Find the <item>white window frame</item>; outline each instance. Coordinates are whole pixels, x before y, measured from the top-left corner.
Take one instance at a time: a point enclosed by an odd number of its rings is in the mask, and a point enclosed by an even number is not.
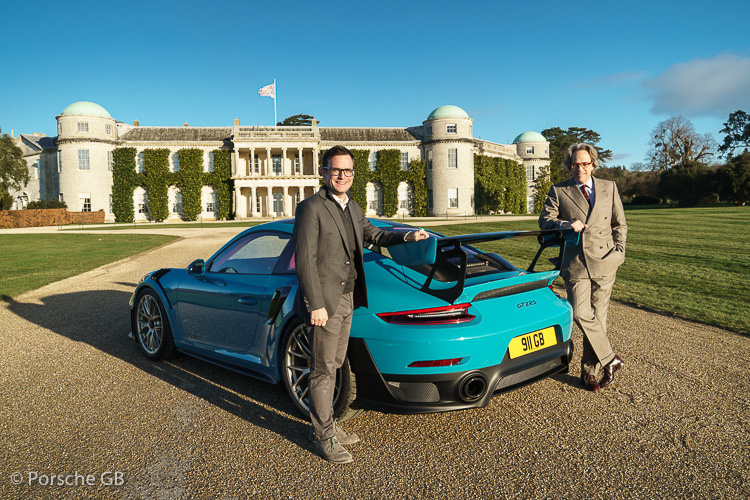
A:
[[[113,161],[114,163],[113,156],[113,151],[108,151],[107,154],[107,161],[108,171],[112,172],[113,170]]]
[[[446,127],[446,133],[449,134],[457,134],[457,124],[447,124]]]
[[[78,149],[78,171],[90,171],[90,155],[88,149]]]
[[[401,152],[400,161],[400,166],[401,170],[407,170],[408,168],[409,163],[408,152]]]
[[[112,126],[109,124],[105,124],[105,131],[106,135],[112,135]]]
[[[458,188],[448,188],[448,208],[459,208],[459,192]],[[452,196],[455,194],[455,197]]]
[[[79,211],[84,212],[91,212],[91,197],[90,193],[79,193]]]
[[[534,166],[532,165],[527,165],[526,168],[526,180],[529,181],[534,181],[535,179],[535,175]]]
[[[447,168],[452,169],[457,169],[458,167],[458,149],[456,148],[449,148],[448,151],[448,161]]]
[[[534,154],[535,149],[534,146],[527,146],[526,149],[526,154]]]
[[[89,126],[88,122],[77,122],[77,132],[80,133],[89,133]]]
[[[172,172],[180,172],[179,156],[178,152],[174,152],[171,156],[172,162]]]
[[[375,171],[377,167],[377,151],[373,150],[371,150],[368,157],[368,166],[370,171]]]

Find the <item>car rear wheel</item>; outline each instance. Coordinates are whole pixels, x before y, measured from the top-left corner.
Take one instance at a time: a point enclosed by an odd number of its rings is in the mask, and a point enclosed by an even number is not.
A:
[[[287,330],[281,345],[282,377],[282,384],[301,414],[309,419],[309,385],[311,352],[309,332],[309,327],[303,322],[297,321]],[[341,422],[355,417],[365,411],[356,407],[357,392],[355,375],[351,370],[348,358],[346,358],[342,366],[337,372],[333,402],[334,418]]]
[[[144,355],[152,360],[164,360],[170,358],[175,352],[175,345],[168,318],[161,300],[153,290],[145,289],[138,297],[135,315],[135,328],[136,338]]]

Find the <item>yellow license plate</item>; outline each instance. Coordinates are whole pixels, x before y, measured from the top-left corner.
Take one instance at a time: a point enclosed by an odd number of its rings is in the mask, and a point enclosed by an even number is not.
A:
[[[519,336],[512,339],[509,345],[509,354],[511,359],[513,359],[530,353],[535,352],[550,346],[556,345],[557,341],[554,327],[549,327],[544,329]]]

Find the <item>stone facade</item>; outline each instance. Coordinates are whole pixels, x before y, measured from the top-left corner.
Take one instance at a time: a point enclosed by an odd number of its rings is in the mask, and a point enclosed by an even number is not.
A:
[[[474,213],[474,156],[478,154],[505,158],[525,164],[532,173],[529,179],[529,203],[533,206],[533,173],[549,163],[549,143],[539,134],[532,132],[521,134],[520,138],[530,138],[532,142],[515,141],[511,146],[473,138],[473,120],[462,109],[455,106],[442,106],[434,110],[420,126],[379,128],[375,127],[319,127],[315,121],[309,126],[241,126],[238,120],[230,127],[149,127],[116,122],[103,107],[93,103],[79,102],[70,105],[57,117],[58,137],[48,139],[51,149],[43,149],[53,167],[44,182],[34,178],[40,199],[58,198],[66,201],[70,210],[87,211],[103,210],[108,220],[112,220],[112,151],[119,146],[136,148],[137,169],[143,169],[143,149],[162,148],[169,149],[170,171],[179,170],[177,152],[182,148],[196,148],[204,151],[204,169],[212,170],[212,150],[223,149],[231,151],[234,213],[237,218],[294,216],[297,204],[317,191],[320,185],[318,165],[321,152],[338,143],[352,149],[370,150],[370,167],[375,168],[377,150],[396,149],[401,152],[404,169],[413,159],[427,162],[428,213],[438,215],[465,215]],[[382,189],[377,183],[367,185],[368,207],[362,207],[368,215],[382,215]],[[219,210],[214,188],[204,187],[202,194],[203,219],[215,218]],[[139,186],[133,195],[137,219],[148,219],[148,193]],[[399,187],[399,215],[409,215],[413,210],[410,187],[403,182]],[[170,220],[181,217],[181,195],[175,186],[169,189]]]

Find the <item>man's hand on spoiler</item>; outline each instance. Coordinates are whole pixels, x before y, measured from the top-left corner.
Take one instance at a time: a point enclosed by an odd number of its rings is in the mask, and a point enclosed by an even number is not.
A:
[[[563,229],[572,229],[577,232],[583,231],[584,229],[588,227],[586,224],[579,220],[574,219],[573,221],[569,222],[562,222],[560,227]]]
[[[404,241],[418,241],[426,239],[430,236],[424,229],[421,228],[416,231],[413,231],[407,234]]]

